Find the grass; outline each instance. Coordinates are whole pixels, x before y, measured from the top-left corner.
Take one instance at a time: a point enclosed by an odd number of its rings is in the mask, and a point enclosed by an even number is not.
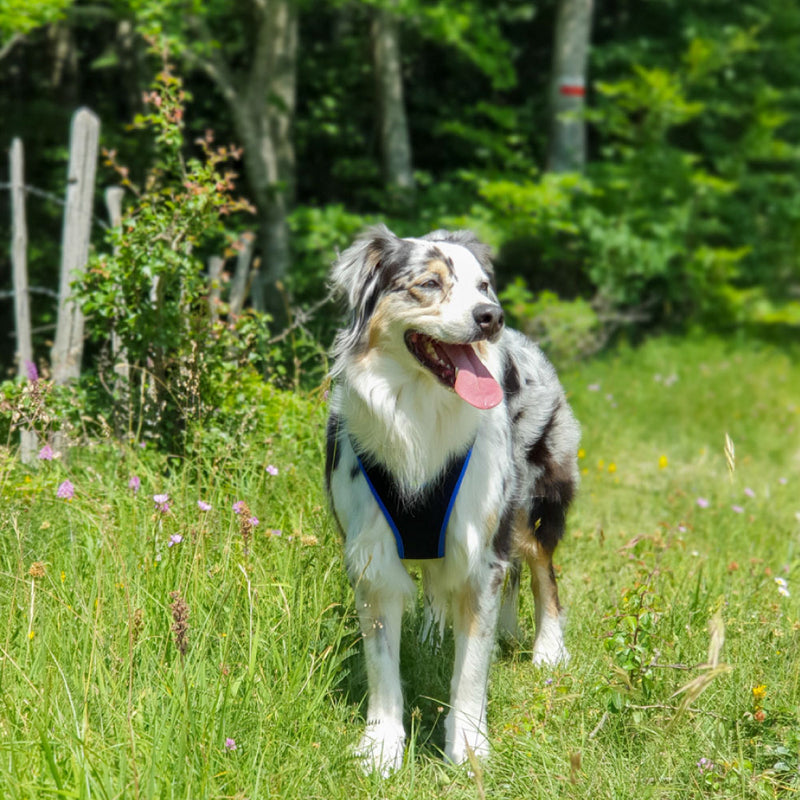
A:
[[[760,344],[666,339],[617,352],[562,374],[583,429],[582,490],[570,519],[570,534],[557,553],[571,662],[550,672],[530,664],[534,612],[526,596],[521,607],[523,641],[499,646],[490,688],[491,760],[474,773],[444,766],[438,756],[447,701],[448,649],[436,657],[416,642],[417,619],[410,615],[402,653],[410,748],[403,769],[386,781],[360,774],[350,758],[362,726],[363,672],[357,626],[339,547],[321,489],[325,408],[320,399],[274,395],[264,412],[272,422],[269,440],[230,442],[186,463],[102,441],[26,471],[9,450],[0,451],[0,793],[3,798],[551,798],[759,798],[793,796],[800,790],[800,636],[798,544],[800,540],[800,367],[796,353]],[[185,654],[175,643],[181,601],[188,610]],[[57,487],[68,477],[76,489],[72,501],[56,498]],[[735,443],[735,470],[731,473],[724,452],[726,432]],[[155,494],[169,494],[168,513],[152,501]],[[246,501],[251,516],[232,510],[238,500]]]

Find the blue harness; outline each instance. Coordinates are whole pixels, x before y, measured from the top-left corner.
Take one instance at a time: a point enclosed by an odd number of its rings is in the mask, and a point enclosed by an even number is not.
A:
[[[410,503],[399,495],[395,487],[395,482],[387,470],[380,464],[365,465],[356,450],[358,465],[378,505],[395,537],[398,552],[400,559],[432,559],[443,558],[445,554],[445,535],[450,516],[467,469],[472,451],[471,447],[464,455],[453,459],[435,480],[427,484],[419,498]]]

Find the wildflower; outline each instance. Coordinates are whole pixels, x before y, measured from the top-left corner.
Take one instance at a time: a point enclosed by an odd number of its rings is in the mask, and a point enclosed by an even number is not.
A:
[[[755,496],[755,491],[751,488],[750,487],[746,487],[743,491],[746,496],[752,498],[756,497]]]
[[[740,514],[744,512],[744,508],[742,506],[738,505],[732,505],[731,508],[734,512]]]
[[[172,547],[174,545],[180,544],[183,540],[182,534],[171,534],[168,544],[168,547]]]
[[[237,749],[236,741],[231,737],[226,738],[224,746],[229,751],[233,751]]]
[[[272,476],[277,476],[279,471],[278,468],[271,464],[266,467],[266,472]]]
[[[65,480],[57,487],[56,498],[63,499],[70,501],[73,499],[75,492],[74,486],[69,480]]]
[[[251,526],[254,527],[258,526],[259,522],[258,518],[254,516],[251,516],[249,521]]]
[[[239,514],[243,513],[243,511],[246,507],[245,501],[236,501],[233,505],[233,509],[234,513]]]
[[[705,772],[710,772],[714,770],[715,766],[713,762],[709,759],[703,756],[697,763],[697,767],[701,774]]]
[[[780,477],[778,480],[779,484],[782,485],[786,485],[788,481],[786,477]]]
[[[189,608],[185,601],[177,591],[173,591],[169,595],[172,601],[170,608],[172,613],[173,621],[172,630],[175,636],[175,645],[182,657],[186,654],[188,647],[188,624]]]
[[[45,460],[47,461],[55,459],[55,454],[50,445],[46,443],[40,450],[37,457],[41,460]]]
[[[35,636],[35,632],[33,631],[29,631],[28,636],[29,640],[33,640]]]
[[[668,460],[667,456],[662,454],[659,458],[658,463],[659,470],[660,469],[665,469],[668,465]]]
[[[585,458],[586,454],[585,449],[583,448],[578,449],[577,457],[579,460]]]
[[[169,501],[169,497],[167,493],[161,494],[153,495],[153,500],[156,505],[158,511],[162,513],[168,513],[170,509]]]
[[[766,718],[766,712],[762,709],[758,709],[753,716],[756,722],[763,722]]]
[[[128,488],[133,491],[134,494],[138,493],[141,483],[139,476],[134,475],[129,479],[128,484]]]
[[[279,529],[271,529],[267,531],[267,535],[278,537],[282,536],[282,531]]]
[[[752,688],[752,692],[755,702],[758,703],[762,701],[766,695],[766,691],[767,689],[766,685],[762,684]]]
[[[602,386],[598,383],[588,384],[587,388],[589,391],[596,392],[600,391],[601,387]]]
[[[611,462],[608,466],[608,471],[610,474],[614,474],[616,472],[617,468],[615,463]]]
[[[42,562],[36,561],[31,563],[28,573],[30,577],[37,578],[44,577],[46,569],[45,568],[45,564]]]
[[[206,502],[202,500],[197,501],[198,508],[202,511],[206,512],[211,510],[212,506]]]
[[[702,497],[698,497],[696,501],[697,506],[701,508],[708,508],[711,502],[706,498]]]
[[[27,360],[24,363],[27,377],[30,382],[36,382],[39,377],[37,368],[34,362]]]
[[[778,588],[778,592],[781,596],[789,598],[790,594],[787,583],[784,579],[780,577],[776,577],[774,580]]]

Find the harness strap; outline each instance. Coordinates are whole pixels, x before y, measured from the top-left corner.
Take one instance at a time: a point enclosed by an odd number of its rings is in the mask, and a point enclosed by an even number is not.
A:
[[[443,558],[445,553],[445,534],[451,514],[471,457],[472,447],[462,456],[454,458],[436,479],[425,486],[420,497],[410,504],[400,496],[390,473],[380,464],[365,465],[351,439],[359,466],[373,495],[395,538],[399,557],[406,559],[430,559]]]

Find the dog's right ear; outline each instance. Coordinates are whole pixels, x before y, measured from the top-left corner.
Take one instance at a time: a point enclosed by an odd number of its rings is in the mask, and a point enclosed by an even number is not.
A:
[[[354,310],[365,305],[366,298],[374,298],[388,283],[391,271],[386,268],[388,263],[394,261],[401,248],[402,241],[383,224],[378,224],[364,231],[353,244],[342,253],[332,267],[330,278],[330,286],[337,294],[345,296],[350,309]]]

